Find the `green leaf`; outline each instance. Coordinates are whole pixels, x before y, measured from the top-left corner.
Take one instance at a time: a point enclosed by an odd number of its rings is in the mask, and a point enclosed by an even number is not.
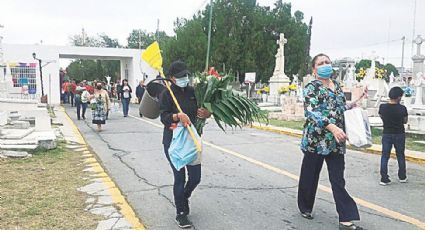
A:
[[[210,113],[214,113],[214,110],[212,108],[211,103],[205,103],[203,104],[205,107]]]

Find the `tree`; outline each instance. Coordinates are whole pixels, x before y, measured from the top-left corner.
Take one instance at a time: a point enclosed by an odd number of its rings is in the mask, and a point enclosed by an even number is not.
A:
[[[88,60],[76,59],[70,63],[67,69],[68,76],[75,80],[104,80],[104,76],[111,76],[112,81],[118,79],[120,75],[120,64],[119,60]],[[70,37],[70,41],[72,45],[76,46],[97,47],[118,48],[122,47],[119,43],[117,39],[111,38],[107,35],[103,33],[97,35],[97,37],[84,36],[80,34],[75,35]]]
[[[394,76],[398,76],[399,74],[398,70],[397,69],[393,64],[389,63],[388,63],[386,64],[385,64],[384,68],[386,71],[386,76],[389,80],[389,76],[391,75],[392,72]]]
[[[394,76],[398,76],[399,74],[398,70],[396,68],[393,64],[389,63],[383,65],[378,61],[376,61],[375,64],[376,68],[383,69],[385,70],[384,78],[387,82],[389,81],[389,77],[393,72]],[[365,70],[366,70],[371,67],[371,60],[363,59],[359,61],[361,62],[356,63],[355,67],[356,69],[356,73],[359,73],[361,68],[362,68]]]
[[[289,75],[306,72],[305,67],[308,53],[306,51],[309,39],[307,33],[309,28],[303,21],[303,12],[297,11],[292,15],[290,4],[277,1],[273,9],[257,5],[255,0],[216,0],[213,4],[212,28],[210,62],[210,66],[214,66],[220,72],[232,72],[241,77],[247,72],[257,72],[257,79],[267,83],[272,75],[274,68],[277,46],[276,42],[279,38],[279,33],[285,33],[288,43],[285,48],[285,58],[286,74]],[[162,44],[164,64],[177,59],[185,60],[191,71],[204,71],[207,45],[207,37],[209,13],[209,4],[207,7],[189,19],[176,19],[174,28],[176,35]]]

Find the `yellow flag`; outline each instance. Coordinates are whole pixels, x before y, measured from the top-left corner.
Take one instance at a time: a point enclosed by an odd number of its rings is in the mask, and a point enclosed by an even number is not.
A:
[[[154,42],[146,48],[146,50],[142,53],[141,58],[149,65],[153,68],[159,71],[162,69],[162,62],[163,62],[161,54],[159,47],[159,45],[157,41]]]

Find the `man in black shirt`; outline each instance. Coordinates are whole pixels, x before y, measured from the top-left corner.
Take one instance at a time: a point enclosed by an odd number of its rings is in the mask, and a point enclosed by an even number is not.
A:
[[[379,114],[383,122],[382,148],[381,165],[380,171],[381,177],[380,185],[387,185],[391,183],[388,174],[388,163],[392,147],[394,144],[399,168],[398,175],[400,183],[407,183],[405,156],[405,133],[404,124],[406,124],[408,119],[408,115],[406,107],[400,104],[401,99],[404,93],[400,87],[392,87],[389,93],[390,102],[385,104],[381,104],[379,110]]]

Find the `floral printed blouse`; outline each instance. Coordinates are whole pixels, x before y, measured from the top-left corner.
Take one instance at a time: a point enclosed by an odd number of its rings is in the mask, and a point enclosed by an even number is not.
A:
[[[332,133],[325,128],[328,124],[334,124],[345,131],[344,122],[344,111],[347,109],[345,96],[339,84],[334,81],[333,82],[335,86],[335,92],[323,85],[323,83],[319,80],[313,80],[307,84],[303,92],[305,100],[304,101],[304,106],[306,121],[304,125],[303,135],[301,143],[301,148],[303,151],[315,153],[320,155],[339,154],[345,154],[345,143],[338,144]]]

